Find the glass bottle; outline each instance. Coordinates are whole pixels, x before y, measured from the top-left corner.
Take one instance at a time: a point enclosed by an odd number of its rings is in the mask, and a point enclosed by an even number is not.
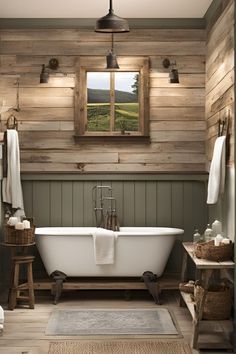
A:
[[[204,233],[204,238],[206,243],[207,242],[211,241],[214,237],[213,232],[210,226],[210,224],[207,224],[207,227]]]
[[[195,229],[193,237],[193,243],[199,243],[201,239],[201,235],[198,230],[199,229]]]

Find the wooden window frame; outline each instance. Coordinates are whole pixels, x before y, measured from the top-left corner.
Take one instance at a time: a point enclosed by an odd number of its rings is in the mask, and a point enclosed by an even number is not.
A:
[[[79,141],[93,139],[95,138],[99,140],[120,140],[129,138],[131,142],[136,140],[140,141],[149,139],[149,57],[119,57],[118,60],[120,69],[106,69],[106,57],[81,57],[77,64],[75,94],[75,138],[79,140]],[[86,130],[87,118],[87,72],[94,72],[139,72],[139,131],[126,132],[122,134],[120,131],[96,132]]]

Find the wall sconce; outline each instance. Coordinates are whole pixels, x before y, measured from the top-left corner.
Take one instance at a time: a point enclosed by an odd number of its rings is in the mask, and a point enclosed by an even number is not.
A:
[[[103,17],[102,17],[96,21],[95,32],[110,33],[120,33],[129,32],[129,27],[128,22],[124,19],[114,14],[112,0],[110,0],[110,5],[108,14]]]
[[[166,57],[163,61],[163,67],[166,68],[170,68],[169,75],[169,82],[172,83],[179,83],[179,77],[178,70],[174,67],[176,66],[176,62],[175,61],[171,63],[169,59],[167,58]]]
[[[51,58],[53,59],[50,59],[48,64],[46,67],[43,63],[42,68],[42,70],[40,74],[40,83],[48,83],[50,70],[56,71],[58,69],[59,65],[59,63],[57,59],[55,58]]]
[[[114,52],[114,35],[112,32],[112,45],[111,49],[109,53],[106,57],[107,65],[107,69],[119,69],[119,66],[117,60],[116,54]]]

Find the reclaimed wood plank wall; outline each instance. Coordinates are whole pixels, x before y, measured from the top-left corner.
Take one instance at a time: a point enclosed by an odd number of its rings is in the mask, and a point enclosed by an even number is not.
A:
[[[234,161],[234,49],[234,1],[229,0],[223,11],[213,23],[210,22],[207,29],[206,56],[206,109],[207,131],[207,141],[206,145],[207,149],[207,158],[210,162],[212,158],[214,144],[218,133],[218,123],[219,119],[225,119],[230,113],[229,126],[229,139],[228,164],[232,165]]]
[[[105,56],[110,48],[110,36],[95,33],[90,29],[0,29],[0,103],[4,99],[7,105],[16,105],[16,80],[20,75],[20,112],[18,113],[21,155],[21,167],[23,172],[130,172],[205,172],[205,128],[206,124],[204,114],[205,98],[205,29],[134,29],[129,34],[115,35],[115,53],[126,56],[145,55],[150,56],[150,128],[151,144],[91,144],[81,145],[74,142],[74,84],[76,63],[79,56]],[[47,64],[51,57],[58,58],[61,70],[68,76],[52,78],[48,84],[39,85],[39,76],[42,64]],[[163,68],[162,62],[165,57],[176,61],[180,76],[180,84],[169,84],[167,70]],[[5,129],[4,120],[8,115],[3,115],[1,131]]]

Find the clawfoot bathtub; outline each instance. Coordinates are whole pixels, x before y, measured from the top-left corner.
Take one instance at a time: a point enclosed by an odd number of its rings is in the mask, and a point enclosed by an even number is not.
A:
[[[143,274],[143,279],[149,291],[153,297],[156,303],[159,303],[159,291],[157,286],[150,280],[155,273],[155,280],[162,275],[175,240],[175,236],[183,233],[183,229],[158,227],[121,227],[119,232],[116,232],[117,236],[115,243],[115,257],[114,264],[99,265],[95,264],[93,236],[96,228],[82,227],[46,227],[46,228],[36,228],[36,244],[47,272],[50,275],[54,278],[55,282],[52,289],[54,296],[54,304],[57,304],[61,294],[63,286],[63,282],[67,277],[141,277]],[[151,278],[148,277],[151,273]],[[80,288],[81,284],[77,287]]]

